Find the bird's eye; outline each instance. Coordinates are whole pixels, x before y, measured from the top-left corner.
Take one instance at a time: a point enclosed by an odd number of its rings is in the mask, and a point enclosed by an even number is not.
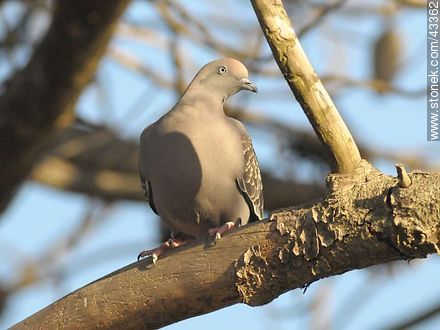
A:
[[[227,70],[226,66],[222,66],[224,65],[220,66],[219,66],[217,70],[217,73],[221,75],[225,74],[227,71]]]

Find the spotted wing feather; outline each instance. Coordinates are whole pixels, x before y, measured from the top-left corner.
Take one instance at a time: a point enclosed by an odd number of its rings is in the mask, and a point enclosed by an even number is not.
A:
[[[242,177],[237,178],[237,185],[244,197],[251,211],[250,221],[253,221],[263,219],[263,208],[264,204],[262,180],[258,162],[250,137],[245,133],[242,138],[242,147],[244,159],[244,168]]]

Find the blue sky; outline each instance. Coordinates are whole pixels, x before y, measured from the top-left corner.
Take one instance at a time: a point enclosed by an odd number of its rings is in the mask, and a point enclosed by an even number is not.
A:
[[[298,290],[285,294],[266,306],[254,308],[238,305],[172,325],[166,329],[191,329],[208,327],[212,329],[243,328],[263,329],[275,325],[277,329],[306,328],[318,321],[301,310],[321,294],[328,294],[329,314],[334,329],[369,329],[387,325],[415,313],[431,303],[440,301],[440,287],[437,282],[440,272],[440,259],[435,255],[425,260],[399,264],[390,277],[380,268],[352,272],[314,283],[305,295]],[[53,270],[62,279],[55,284],[47,281],[29,286],[13,295],[0,322],[0,328],[8,327],[74,290],[134,261],[139,251],[155,245],[157,220],[143,203],[121,202],[113,206],[104,219],[94,222],[74,249],[60,255]],[[53,246],[54,241],[76,229],[91,202],[81,195],[59,191],[33,183],[26,183],[1,219],[0,234],[0,250],[3,261],[0,265],[0,281],[11,284],[18,275],[17,269],[28,260],[36,260]],[[360,142],[377,149],[415,153],[434,162],[440,162],[439,144],[426,142],[426,104],[424,98],[411,98],[394,95],[378,97],[374,92],[360,89],[347,89],[337,95],[335,102],[351,130]],[[175,101],[173,93],[155,88],[145,78],[122,67],[107,57],[102,61],[98,74],[99,85],[91,85],[83,94],[77,107],[79,115],[92,121],[108,123],[126,137],[135,139],[143,128],[169,109]],[[369,75],[372,41],[381,31],[383,19],[374,18],[330,17],[317,30],[307,35],[301,42],[318,74],[343,73],[362,79]],[[395,23],[404,42],[404,57],[412,64],[397,78],[397,85],[408,88],[425,86],[426,60],[424,11],[406,11]],[[285,123],[312,129],[283,80],[261,79],[255,81],[259,86],[260,93],[251,97],[237,95],[231,102],[246,102],[252,108]],[[136,54],[148,65],[158,67],[166,73],[172,72],[169,61],[150,47],[118,38],[112,43]],[[251,130],[259,159],[264,167],[277,170],[277,150],[273,146],[273,140],[260,132]],[[188,64],[188,80],[195,69],[217,56],[210,51],[188,44],[185,51],[192,52],[197,63]],[[127,17],[133,20],[146,21],[158,15],[138,3],[130,7]],[[283,102],[267,98],[266,91],[275,89],[283,96]],[[374,164],[387,173],[395,175],[392,162]],[[207,10],[201,1],[194,1],[190,9],[202,14]],[[241,12],[230,15],[253,16],[251,7],[240,3]],[[423,329],[437,329],[440,325],[440,318],[424,325]],[[345,51],[346,56],[339,59],[340,47],[352,47]],[[301,168],[304,180],[310,180],[307,169]],[[341,38],[353,38],[348,42],[341,46]],[[225,36],[232,43],[235,36]],[[344,37],[344,28],[351,33]],[[4,66],[0,65],[0,72],[5,71]]]

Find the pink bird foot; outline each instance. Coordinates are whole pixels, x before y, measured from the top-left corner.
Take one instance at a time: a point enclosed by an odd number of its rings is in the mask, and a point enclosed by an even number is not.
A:
[[[208,235],[213,236],[215,236],[214,241],[215,242],[216,242],[220,239],[223,234],[229,231],[234,228],[238,227],[238,224],[234,222],[229,221],[222,225],[222,226],[209,229],[208,231]]]
[[[138,256],[138,261],[141,259],[151,256],[153,264],[155,265],[160,255],[167,250],[178,247],[186,243],[186,240],[173,238],[170,238],[159,246],[159,247],[153,249],[141,251]]]

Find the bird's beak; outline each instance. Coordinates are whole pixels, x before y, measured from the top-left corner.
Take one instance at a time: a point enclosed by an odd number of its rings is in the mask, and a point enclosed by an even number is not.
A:
[[[240,80],[241,84],[241,89],[243,90],[247,90],[251,91],[255,93],[258,93],[258,89],[256,85],[252,84],[249,79],[245,78],[243,78]]]

